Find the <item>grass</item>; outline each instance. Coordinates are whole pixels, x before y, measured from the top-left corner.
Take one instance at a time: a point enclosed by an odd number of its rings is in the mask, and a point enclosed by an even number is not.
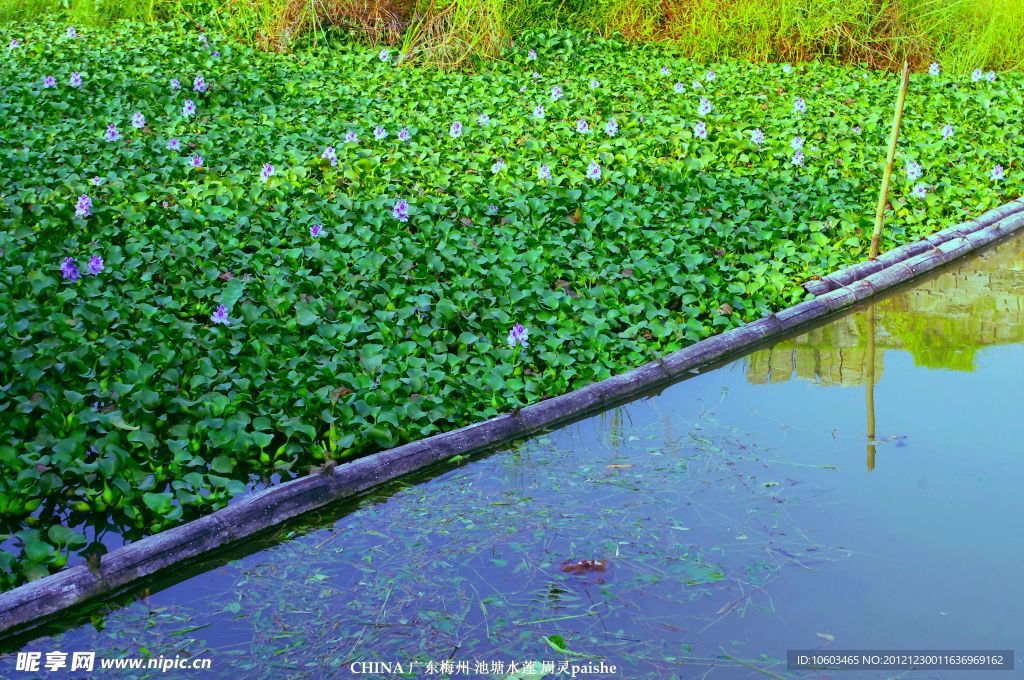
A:
[[[185,15],[261,47],[279,50],[292,49],[299,38],[324,39],[327,26],[339,26],[373,44],[400,46],[407,59],[458,69],[495,56],[525,31],[561,29],[588,30],[609,38],[617,34],[632,42],[664,42],[696,60],[715,60],[729,57],[758,62],[830,60],[896,70],[906,57],[920,70],[936,59],[950,72],[965,73],[979,67],[1018,71],[1024,64],[1024,3],[1017,0],[405,0],[127,0],[107,3],[102,0],[0,0],[0,20],[27,18],[53,11],[66,13],[70,21],[86,25],[105,24],[117,19],[167,19]]]
[[[890,74],[828,64],[695,63],[665,44],[631,44],[573,32],[530,32],[526,48],[507,50],[470,72],[396,64],[398,53],[348,41],[284,54],[257,50],[181,21],[176,25],[121,24],[68,36],[62,23],[0,25],[0,112],[0,447],[0,519],[10,538],[0,544],[0,584],[10,585],[55,570],[92,536],[114,531],[136,539],[209,511],[259,485],[497,415],[594,382],[804,299],[801,282],[865,257],[896,83]],[[944,73],[912,76],[884,248],[915,239],[1024,193],[1017,120],[1024,104],[1021,75],[992,73],[992,81]],[[473,20],[487,42],[486,16],[455,7],[436,24],[415,28],[415,48],[455,67],[469,48],[442,35]],[[527,327],[528,343],[508,345],[515,323]]]

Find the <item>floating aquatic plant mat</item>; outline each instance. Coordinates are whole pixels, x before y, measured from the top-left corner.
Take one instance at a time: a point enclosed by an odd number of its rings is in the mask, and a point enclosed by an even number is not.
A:
[[[805,515],[824,492],[804,473],[799,484],[789,476],[798,468],[778,460],[783,453],[752,444],[750,436],[718,424],[711,409],[689,408],[693,421],[675,415],[634,426],[627,406],[504,451],[443,470],[435,478],[412,485],[391,483],[365,498],[354,511],[305,534],[294,526],[279,531],[265,550],[241,558],[179,587],[172,607],[139,602],[112,611],[99,631],[89,626],[29,643],[27,650],[75,646],[131,656],[142,643],[155,655],[173,649],[190,654],[206,653],[250,677],[309,677],[345,667],[353,660],[467,660],[560,659],[617,664],[627,677],[694,677],[695,668],[773,667],[784,660],[744,657],[741,644],[731,642],[737,620],[755,611],[772,616],[772,583],[787,569],[806,574],[848,554],[820,544],[792,520],[789,507],[797,504]],[[649,418],[649,406],[636,411]]]

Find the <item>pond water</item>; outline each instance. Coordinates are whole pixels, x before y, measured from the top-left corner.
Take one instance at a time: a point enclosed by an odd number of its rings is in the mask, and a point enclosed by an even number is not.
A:
[[[578,677],[670,678],[859,677],[1010,677],[1014,673],[929,671],[793,672],[785,667],[789,649],[1011,649],[1022,639],[1024,536],[1019,523],[1024,514],[1024,422],[1019,415],[1024,374],[1024,239],[1016,239],[869,306],[654,394],[522,443],[420,474],[277,531],[210,561],[141,585],[113,599],[75,611],[57,624],[5,643],[0,675],[15,677],[13,651],[94,650],[98,657],[209,656],[214,667],[193,677],[348,677],[352,661],[422,662],[410,677],[445,677],[421,664],[451,662],[457,670],[451,677],[505,677],[510,661],[615,665],[616,673]]]

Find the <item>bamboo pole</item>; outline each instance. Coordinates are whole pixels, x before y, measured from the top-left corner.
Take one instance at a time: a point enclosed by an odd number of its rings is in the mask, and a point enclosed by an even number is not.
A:
[[[867,469],[870,473],[875,467],[876,448],[875,431],[875,413],[874,390],[876,377],[875,372],[875,359],[876,355],[875,340],[875,306],[873,303],[867,307],[867,374],[868,380],[866,394],[867,418]]]
[[[879,255],[879,245],[888,197],[889,188],[895,157],[902,118],[909,82],[909,62],[905,59],[902,72],[900,92],[897,100],[885,168],[884,170],[872,237],[869,258],[874,259]]]

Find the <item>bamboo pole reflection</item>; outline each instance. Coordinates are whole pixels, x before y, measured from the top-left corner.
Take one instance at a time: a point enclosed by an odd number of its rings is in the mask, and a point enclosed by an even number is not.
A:
[[[870,304],[867,309],[867,347],[866,362],[867,374],[866,397],[867,419],[867,471],[872,471],[875,466],[876,445],[875,440],[875,407],[874,403],[875,369],[875,304]]]

